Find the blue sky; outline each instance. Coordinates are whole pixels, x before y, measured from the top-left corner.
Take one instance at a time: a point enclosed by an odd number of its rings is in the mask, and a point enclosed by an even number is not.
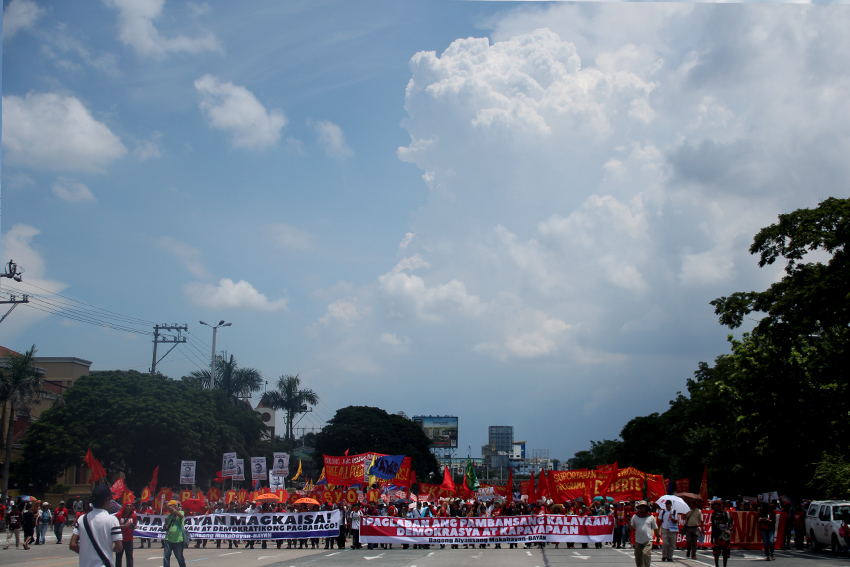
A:
[[[516,437],[563,460],[595,440],[615,437],[629,418],[663,410],[701,362],[727,352],[727,330],[718,325],[708,301],[735,291],[763,288],[780,275],[779,267],[760,269],[746,251],[755,232],[783,213],[848,193],[850,46],[847,6],[468,2],[178,2],[161,0],[3,1],[2,262],[12,258],[26,270],[21,285],[2,280],[2,291],[32,292],[40,301],[18,307],[0,326],[0,344],[20,351],[36,343],[41,356],[75,356],[93,361],[93,369],[149,369],[153,323],[188,323],[190,343],[170,353],[157,368],[175,378],[207,365],[212,332],[197,321],[234,323],[219,333],[217,347],[262,372],[271,386],[281,374],[296,374],[321,397],[321,405],[298,425],[317,427],[344,405],[375,405],[392,412],[460,416],[460,445],[478,455],[489,425],[514,424]],[[64,304],[112,327],[93,325],[46,313]]]

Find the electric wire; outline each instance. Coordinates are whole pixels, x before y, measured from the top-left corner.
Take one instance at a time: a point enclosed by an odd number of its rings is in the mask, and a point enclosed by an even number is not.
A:
[[[144,331],[127,327],[106,321],[99,321],[86,317],[76,316],[51,307],[30,302],[28,306],[32,308],[50,314],[54,314],[72,320],[79,322],[118,330],[126,332],[147,335],[152,335],[151,331]]]
[[[38,294],[26,291],[17,287],[16,285],[10,285],[6,288],[21,294],[26,294],[31,297],[38,296],[46,299],[47,296],[54,296],[59,297],[68,302],[80,305],[85,307],[73,308],[68,308],[80,311],[87,311],[100,314],[99,316],[105,318],[109,318],[148,327],[152,327],[157,323],[148,320],[123,314],[100,307],[95,306],[49,290],[29,282],[26,281],[17,283],[35,288],[45,292],[45,294]],[[56,303],[62,303],[58,300],[52,300]]]

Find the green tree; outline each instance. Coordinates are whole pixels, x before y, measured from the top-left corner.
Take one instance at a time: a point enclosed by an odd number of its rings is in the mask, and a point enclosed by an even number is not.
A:
[[[850,498],[850,463],[846,462],[843,456],[824,453],[820,461],[816,467],[812,483],[811,484],[819,489],[827,498],[834,499],[846,499]]]
[[[9,420],[7,424],[3,470],[2,501],[5,502],[8,492],[13,436],[13,427],[16,416],[21,413],[28,416],[32,402],[40,398],[43,392],[44,377],[42,372],[32,365],[36,349],[35,344],[23,354],[9,353],[6,366],[0,373],[0,400],[9,404]]]
[[[596,468],[598,465],[609,464],[619,460],[623,447],[623,442],[619,439],[615,440],[590,441],[591,446],[589,450],[579,451],[575,453],[574,457],[568,460],[569,467],[571,470]]]
[[[226,392],[201,390],[182,381],[130,371],[103,371],[80,378],[63,394],[64,404],[45,411],[29,428],[25,437],[23,459],[30,464],[26,470],[36,482],[53,482],[57,474],[69,466],[78,464],[89,446],[108,472],[123,472],[129,487],[137,492],[149,482],[153,469],[160,465],[160,485],[177,486],[180,460],[197,460],[196,485],[206,486],[220,468],[222,452],[233,451],[250,457],[265,428],[258,414],[243,404],[234,404]]]
[[[763,314],[751,332],[730,340],[731,352],[717,357],[713,366],[703,362],[687,384],[687,395],[678,394],[665,413],[632,418],[621,431],[622,447],[618,454],[621,466],[632,464],[651,473],[699,478],[704,466],[708,469],[710,492],[731,495],[777,490],[802,497],[808,485],[831,497],[846,475],[846,463],[850,458],[850,383],[846,371],[850,359],[850,265],[847,248],[850,237],[850,200],[829,198],[813,209],[802,209],[779,216],[779,222],[757,233],[749,252],[759,255],[762,268],[784,259],[785,275],[765,291],[740,292],[711,301],[722,324],[737,329],[749,315]],[[596,464],[592,450],[575,454],[590,464]]]
[[[439,475],[439,467],[436,458],[430,450],[430,440],[419,426],[412,421],[398,415],[392,415],[379,408],[363,406],[349,406],[339,410],[317,436],[315,457],[318,462],[322,461],[323,454],[334,455],[342,455],[347,449],[351,455],[372,451],[394,455],[403,454],[410,457],[412,468],[416,471],[417,479],[424,480],[429,478],[429,474]]]
[[[254,368],[240,367],[232,353],[229,358],[225,356],[217,356],[215,362],[216,374],[214,384],[209,370],[194,371],[188,376],[183,378],[189,383],[204,389],[221,391],[227,394],[235,404],[240,398],[244,398],[257,391],[262,387],[263,381],[262,373]]]
[[[293,427],[293,419],[297,415],[308,411],[308,406],[315,406],[319,401],[318,395],[310,389],[301,389],[299,376],[281,375],[278,380],[276,389],[262,394],[261,403],[272,409],[285,411],[286,417],[286,432],[285,437],[291,444],[294,440]]]
[[[746,469],[758,475],[763,483],[784,481],[803,486],[811,480],[822,454],[850,456],[850,384],[846,370],[850,361],[850,254],[850,199],[828,198],[813,209],[801,209],[779,216],[779,222],[763,229],[755,237],[749,252],[759,255],[759,266],[764,267],[784,259],[784,276],[764,291],[739,292],[712,302],[722,324],[735,329],[743,324],[744,318],[754,313],[764,314],[749,334],[739,341],[733,341],[730,389],[739,398],[741,412],[737,419],[736,445],[744,450]],[[788,447],[794,447],[793,458],[789,454]]]

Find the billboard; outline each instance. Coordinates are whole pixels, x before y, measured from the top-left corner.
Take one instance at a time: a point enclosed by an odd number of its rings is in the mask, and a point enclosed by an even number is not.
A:
[[[439,448],[458,448],[458,417],[442,416],[414,416],[412,421],[422,427],[426,435],[431,441],[432,447]]]

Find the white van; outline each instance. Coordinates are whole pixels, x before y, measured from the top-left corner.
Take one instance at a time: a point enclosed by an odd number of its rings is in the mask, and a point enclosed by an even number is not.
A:
[[[843,545],[838,533],[844,514],[850,516],[850,501],[829,500],[831,501],[813,501],[807,511],[805,522],[806,533],[809,537],[814,551],[818,552],[825,546],[830,546],[833,552],[837,554]]]

